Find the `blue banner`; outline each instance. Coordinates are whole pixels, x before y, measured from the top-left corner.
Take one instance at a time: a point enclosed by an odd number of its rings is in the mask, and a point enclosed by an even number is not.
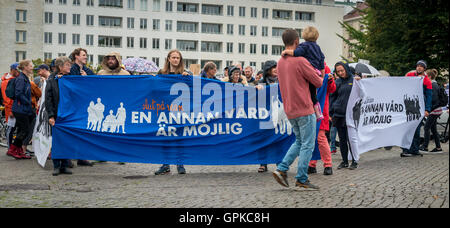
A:
[[[296,138],[285,115],[279,92],[278,85],[269,86],[259,91],[254,88],[197,77],[176,75],[160,75],[156,76],[65,76],[59,79],[60,100],[58,108],[58,117],[53,130],[52,159],[74,159],[164,164],[212,165],[272,164],[280,162]],[[320,89],[318,97],[322,105],[324,100],[320,95]],[[325,81],[323,88],[327,86]]]

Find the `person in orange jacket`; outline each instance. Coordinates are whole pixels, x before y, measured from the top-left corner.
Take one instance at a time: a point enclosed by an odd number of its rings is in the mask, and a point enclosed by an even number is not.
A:
[[[8,122],[9,116],[13,116],[12,111],[13,100],[6,96],[5,92],[9,81],[14,78],[18,77],[20,73],[19,72],[17,68],[19,63],[15,63],[10,66],[10,72],[6,73],[2,76],[1,91],[3,99],[3,104],[5,108],[5,121]],[[6,135],[7,140],[8,148],[12,142],[12,137],[15,129],[16,128],[7,126]]]

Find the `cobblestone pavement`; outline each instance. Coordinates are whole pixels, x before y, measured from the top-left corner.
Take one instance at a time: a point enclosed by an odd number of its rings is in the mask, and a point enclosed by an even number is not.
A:
[[[0,148],[0,207],[154,207],[201,208],[205,207],[228,208],[239,208],[243,207],[262,208],[356,207],[449,208],[449,145],[443,143],[444,153],[437,155],[426,155],[421,158],[400,158],[400,148],[396,147],[389,151],[380,149],[363,154],[357,170],[337,170],[335,167],[333,176],[322,176],[322,162],[318,163],[318,173],[310,176],[311,182],[321,188],[319,191],[296,191],[294,187],[284,188],[275,181],[271,173],[276,165],[269,165],[269,172],[261,174],[257,173],[258,165],[234,166],[186,166],[187,174],[179,175],[173,165],[171,175],[157,176],[153,175],[160,165],[154,164],[132,164],[120,165],[110,162],[97,164],[93,167],[74,167],[72,175],[52,176],[52,164],[50,160],[44,169],[39,166],[35,158],[31,160],[15,160],[5,155],[6,149]],[[291,187],[293,186],[296,167],[296,161],[288,173]],[[341,159],[339,153],[333,156],[334,167],[340,163]],[[432,142],[429,148],[434,148]]]

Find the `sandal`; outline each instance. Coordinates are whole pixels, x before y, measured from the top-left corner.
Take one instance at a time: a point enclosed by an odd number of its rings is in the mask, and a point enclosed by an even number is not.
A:
[[[261,165],[258,170],[258,174],[259,173],[267,172],[268,170],[267,165]]]

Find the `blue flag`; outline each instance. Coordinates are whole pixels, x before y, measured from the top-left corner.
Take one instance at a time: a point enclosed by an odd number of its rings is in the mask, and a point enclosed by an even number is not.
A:
[[[278,85],[269,86],[259,91],[254,88],[197,77],[176,75],[160,75],[156,76],[66,76],[59,79],[60,99],[56,123],[53,129],[52,159],[75,159],[113,161],[142,163],[200,165],[224,165],[269,164],[280,162],[295,139],[284,111],[279,92]]]

